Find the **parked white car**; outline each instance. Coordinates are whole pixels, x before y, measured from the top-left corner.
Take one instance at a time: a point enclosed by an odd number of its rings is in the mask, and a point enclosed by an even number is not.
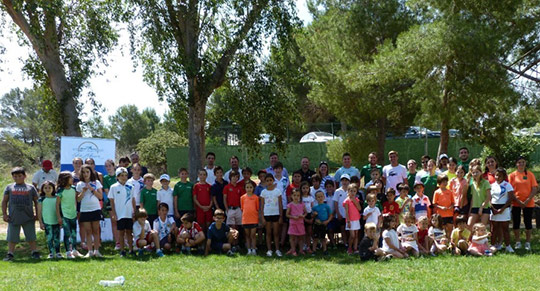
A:
[[[302,137],[299,142],[301,143],[316,142],[325,142],[330,141],[336,139],[340,139],[341,141],[341,137],[336,136],[326,132],[309,132]]]

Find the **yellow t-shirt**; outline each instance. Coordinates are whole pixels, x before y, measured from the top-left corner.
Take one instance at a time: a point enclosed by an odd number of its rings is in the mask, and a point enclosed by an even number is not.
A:
[[[469,240],[471,233],[467,228],[464,229],[460,236],[460,230],[457,228],[456,228],[452,231],[451,236],[451,242],[457,245],[460,239],[465,239],[463,240],[469,241]]]

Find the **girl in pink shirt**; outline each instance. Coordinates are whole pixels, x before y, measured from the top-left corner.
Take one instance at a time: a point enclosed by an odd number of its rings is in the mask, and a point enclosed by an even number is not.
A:
[[[287,206],[286,215],[289,220],[289,224],[288,233],[290,237],[290,242],[291,248],[287,254],[297,256],[296,248],[298,244],[300,254],[304,255],[305,254],[302,249],[303,244],[303,240],[305,233],[304,219],[307,213],[305,206],[302,202],[300,196],[300,190],[296,188],[292,192],[291,197],[292,201]]]
[[[357,184],[353,183],[348,186],[348,197],[344,200],[343,205],[345,209],[346,219],[346,228],[349,232],[349,242],[348,251],[347,251],[349,255],[353,254],[353,248],[355,254],[358,253],[358,232],[360,228],[360,214],[361,206],[359,205],[359,201],[356,195],[358,192],[358,188]]]

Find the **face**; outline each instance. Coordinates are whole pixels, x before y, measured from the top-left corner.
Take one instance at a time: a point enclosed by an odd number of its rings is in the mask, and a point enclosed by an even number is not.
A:
[[[396,219],[395,218],[391,220],[393,221],[390,222],[390,226],[391,228],[395,228],[397,225]]]
[[[369,154],[368,159],[369,163],[372,165],[376,165],[377,163],[377,156],[373,154]]]
[[[314,188],[319,188],[320,186],[320,181],[318,180],[314,180],[316,179],[312,180],[312,185],[313,183]]]
[[[422,160],[422,167],[423,169],[427,169],[427,164],[428,166],[429,159],[425,158],[423,159]]]
[[[236,169],[239,167],[239,160],[236,158],[231,158],[230,160],[230,164],[231,168]]]
[[[466,161],[469,157],[469,151],[465,149],[461,149],[459,152],[459,157],[462,161]]]
[[[380,172],[378,171],[374,171],[370,173],[371,180],[378,180],[380,177]]]
[[[377,229],[375,229],[371,228],[373,229],[368,229],[365,231],[367,236],[371,238],[373,238],[375,236],[376,230]]]
[[[370,207],[374,207],[376,203],[376,199],[370,199],[368,200],[368,204]]]
[[[183,226],[188,229],[191,229],[192,225],[192,223],[188,221],[182,221]]]
[[[84,168],[84,170],[83,168],[81,172],[82,174],[82,178],[86,181],[90,179],[91,175],[91,173],[89,169],[88,168]]]
[[[43,191],[46,195],[50,195],[53,191],[53,187],[50,185],[44,185],[43,187]]]
[[[465,171],[461,168],[457,170],[456,173],[457,177],[461,179],[462,178],[465,176]]]
[[[270,165],[273,166],[279,161],[279,159],[277,155],[272,155],[271,157],[270,155],[269,162],[270,160]]]
[[[335,190],[335,186],[331,183],[327,184],[329,185],[325,185],[326,192],[329,193],[333,193]]]
[[[309,169],[310,163],[309,159],[305,158],[304,157],[301,161],[301,168],[305,170]]]
[[[163,188],[168,188],[170,183],[170,181],[163,179],[161,180],[160,181],[160,182]]]
[[[316,195],[316,199],[319,204],[323,204],[324,202],[324,198],[325,198],[323,193],[322,192],[318,192]]]
[[[269,177],[270,178],[266,178],[265,181],[267,187],[272,187],[273,184],[274,186],[274,179],[273,179]]]
[[[221,170],[219,170],[215,172],[215,174],[216,178],[221,180],[223,177],[223,171]]]
[[[442,166],[442,167],[446,168],[448,165],[448,159],[444,158],[440,160],[440,162]]]
[[[349,197],[351,198],[355,197],[358,192],[357,188],[353,187],[352,187],[348,189],[348,193],[347,191]]]
[[[402,189],[400,192],[400,196],[405,197],[407,196],[409,191],[406,189]]]
[[[26,177],[26,175],[21,173],[15,173],[17,174],[13,174],[12,177],[16,184],[23,184]]]
[[[302,191],[302,193],[306,194],[306,192],[309,196],[310,190],[310,189],[309,185],[303,185],[301,189]]]
[[[207,176],[207,172],[205,171],[199,171],[198,173],[198,177],[200,182],[206,182]]]
[[[237,175],[232,175],[234,176],[230,176],[230,179],[231,183],[236,184],[238,182],[239,178],[239,176]]]
[[[398,162],[398,155],[393,153],[394,154],[390,154],[389,157],[388,155],[390,163],[393,164],[397,164]]]
[[[73,185],[73,181],[74,181],[72,176],[71,175],[68,179],[67,186],[69,186]]]
[[[224,219],[224,216],[220,215],[215,216],[213,217],[214,221],[219,223],[223,223]]]
[[[417,194],[423,194],[424,188],[423,186],[419,185],[420,186],[416,186],[414,189]]]
[[[164,207],[160,207],[158,210],[158,214],[162,219],[166,217],[168,212],[168,211],[169,210]]]
[[[299,184],[301,181],[301,175],[297,174],[294,174],[292,178],[292,179],[295,184]]]
[[[250,180],[251,176],[252,173],[248,172],[250,171],[243,171],[242,173],[244,180]]]
[[[259,174],[258,177],[259,181],[264,182],[265,180],[265,176],[267,176],[263,173]]]
[[[215,162],[215,156],[211,155],[208,155],[206,158],[207,165],[209,166],[213,166]]]
[[[430,160],[429,162],[428,160],[427,169],[429,172],[433,172],[435,169],[435,164],[434,162]]]
[[[139,156],[136,154],[135,154],[131,156],[131,160],[132,164],[139,163]]]
[[[121,174],[117,176],[117,179],[121,184],[125,184],[127,182],[128,178],[128,174],[126,173],[121,173]],[[154,182],[150,179],[146,179],[145,182],[146,184],[146,181],[151,181],[150,186],[151,187],[153,183]]]
[[[85,164],[90,165],[92,169],[96,170],[95,169],[95,162],[92,160],[89,159],[85,161]]]
[[[414,224],[415,223],[415,219],[410,218],[406,218],[404,221],[407,226],[410,226]]]
[[[343,189],[347,189],[347,188],[350,183],[350,181],[346,179],[342,179],[341,182],[342,187]]]
[[[323,175],[323,177],[327,175],[328,175],[328,168],[326,164],[322,164],[321,166],[320,164],[319,170],[321,174],[322,177]]]
[[[140,225],[144,225],[145,223],[146,217],[140,217],[138,218],[137,219],[137,220]]]
[[[457,164],[453,162],[449,162],[448,165],[448,169],[453,172],[456,170],[457,166]]]
[[[417,164],[415,164],[417,163],[413,161],[409,161],[407,164],[407,169],[408,167],[409,172],[413,172],[416,171]]]
[[[523,159],[521,159],[516,162],[516,168],[517,166],[518,170],[523,171],[525,169],[526,165],[526,161]]]
[[[486,228],[484,227],[481,227],[477,228],[477,233],[478,235],[482,235],[486,234]]]
[[[495,177],[495,178],[498,183],[502,183],[504,180],[504,175],[502,173],[496,172]]]
[[[476,179],[480,178],[482,174],[482,173],[477,167],[473,169],[471,173],[472,173],[472,176]]]
[[[460,223],[458,223],[457,226],[460,230],[464,229],[466,227],[466,223],[462,222]]]
[[[245,188],[246,192],[251,193],[253,193],[254,189],[253,185],[251,183],[247,183],[245,186]]]
[[[129,162],[127,161],[122,161],[124,162],[119,162],[119,166],[122,167],[128,168],[127,167],[129,166]]]
[[[133,175],[134,176],[136,177],[140,177],[141,173],[141,168],[139,167],[133,167],[131,170],[131,171]]]
[[[283,171],[283,168],[278,168],[274,169],[274,171],[276,175],[277,176],[281,176]]]
[[[497,166],[497,164],[495,160],[496,159],[490,158],[488,160],[487,158],[486,165],[488,169],[495,169]]]
[[[153,186],[154,180],[150,178],[146,178],[145,180],[144,178],[144,183],[147,188],[152,188]],[[127,174],[126,177],[127,179]]]
[[[107,173],[112,174],[113,174],[115,169],[114,170],[114,166],[109,162],[107,162],[106,161],[105,166]]]
[[[390,201],[394,201],[395,197],[395,194],[391,192],[388,192],[386,195],[386,196],[389,202]]]
[[[443,182],[442,180],[440,184],[439,184],[441,188],[445,188],[448,184],[448,181],[447,180],[443,180]]]
[[[82,160],[78,159],[76,160],[74,160],[73,163],[72,163],[75,170],[75,171],[79,171],[81,168],[83,164]]]
[[[350,156],[345,156],[342,158],[342,162],[343,166],[347,168],[351,166],[351,163],[352,161]]]
[[[433,226],[437,226],[438,224],[437,223],[437,219],[434,217],[436,216],[432,217],[431,222],[431,223]]]
[[[428,227],[428,220],[426,219],[419,221],[419,225],[421,229],[427,229]]]
[[[292,193],[291,197],[293,201],[298,202],[300,200],[300,196],[299,192],[296,191]]]
[[[183,171],[179,173],[179,175],[182,180],[186,180],[188,177],[188,173],[187,171]]]

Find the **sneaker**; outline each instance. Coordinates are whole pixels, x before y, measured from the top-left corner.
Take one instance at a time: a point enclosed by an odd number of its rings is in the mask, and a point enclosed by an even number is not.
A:
[[[120,257],[126,257],[126,253],[124,250],[120,252]]]
[[[273,253],[272,250],[268,250],[266,253],[267,258],[268,257],[272,257]]]
[[[257,256],[257,250],[256,249],[252,249],[252,251],[251,255],[253,256]]]
[[[54,256],[58,259],[63,259],[64,258],[61,253],[56,253],[56,256]]]
[[[434,252],[430,252],[430,254],[432,257],[436,257],[436,254]]]
[[[54,259],[55,258],[54,254],[50,253],[47,257],[47,259]]]
[[[71,253],[74,258],[81,257],[83,257],[82,253],[81,255],[76,249],[74,250],[72,250]]]
[[[116,243],[114,250],[119,251],[120,249],[120,244],[118,243]]]
[[[505,250],[506,252],[510,253],[514,253],[514,249],[509,245],[508,245]]]
[[[352,253],[355,255],[359,255],[360,251],[359,253],[359,250],[356,250]]]
[[[156,253],[158,256],[159,257],[164,257],[165,256],[162,251],[163,250],[159,249],[156,251]]]
[[[14,257],[14,255],[10,253],[7,253],[3,260],[4,261],[13,261]]]
[[[95,250],[93,254],[94,254],[95,257],[99,258],[103,258],[103,255],[98,251],[100,250]]]
[[[352,255],[353,253],[352,249],[349,248],[347,251],[348,256],[349,255]]]
[[[86,258],[90,258],[94,256],[94,252],[91,250],[87,251],[89,252],[83,257]]]
[[[524,247],[526,251],[530,251],[531,249],[531,247],[530,242],[525,242],[525,243]]]
[[[66,258],[69,259],[73,259],[76,257],[74,256],[73,256],[72,252],[68,252],[70,251],[66,252]]]
[[[324,256],[328,256],[329,254],[328,250],[325,250],[323,253]]]
[[[306,254],[303,250],[298,252],[300,253],[299,254],[303,256],[307,255]]]
[[[31,258],[34,259],[40,259],[40,253],[38,251],[34,251],[33,253],[32,251]]]
[[[276,252],[275,252],[277,257],[282,257],[283,255],[280,250],[276,250]]]
[[[521,242],[516,242],[515,245],[514,249],[515,247],[516,251],[517,249],[521,249],[522,245],[521,246]]]
[[[499,251],[502,249],[502,243],[500,244],[498,244],[495,246],[498,252]]]

